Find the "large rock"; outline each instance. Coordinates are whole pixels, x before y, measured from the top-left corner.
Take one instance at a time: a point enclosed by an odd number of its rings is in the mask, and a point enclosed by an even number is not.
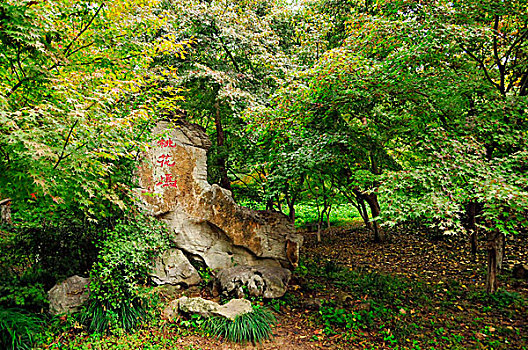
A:
[[[89,289],[88,287],[90,282],[89,278],[85,278],[75,275],[68,278],[62,282],[54,286],[48,293],[48,297],[50,304],[50,313],[55,314],[72,313],[78,311],[78,308],[89,298]]]
[[[227,304],[221,305],[215,302],[198,297],[192,298],[182,297],[175,303],[174,301],[169,304],[169,308],[171,308],[172,312],[171,316],[174,317],[175,304],[177,306],[178,312],[186,314],[197,314],[203,317],[219,316],[233,320],[238,316],[252,311],[251,302],[245,299],[232,299]]]
[[[160,122],[153,130],[154,140],[143,156],[143,161],[138,168],[139,190],[144,209],[167,223],[174,233],[173,241],[176,246],[188,254],[199,257],[213,270],[239,265],[294,266],[298,263],[299,249],[302,243],[302,236],[295,233],[293,226],[284,214],[268,211],[256,211],[237,205],[234,201],[230,192],[216,185],[210,185],[207,181],[207,151],[211,144],[203,129],[197,125],[182,121],[175,122]]]
[[[218,281],[221,290],[224,294],[233,295],[240,297],[244,295],[246,291],[251,296],[260,296],[266,298],[278,298],[283,296],[287,289],[287,285],[292,274],[289,270],[279,267],[253,266],[235,266],[237,267],[228,268],[220,271],[217,276]]]
[[[165,251],[162,255],[155,260],[155,265],[151,275],[153,282],[159,285],[169,284],[174,285],[183,285],[188,286],[200,284],[201,279],[197,271],[190,263],[184,254],[179,249],[170,249]]]

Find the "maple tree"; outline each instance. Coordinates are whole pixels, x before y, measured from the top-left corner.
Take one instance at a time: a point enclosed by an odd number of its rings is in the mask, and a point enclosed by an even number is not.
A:
[[[107,216],[106,210],[116,205],[123,210],[126,206],[125,200],[130,184],[130,171],[125,165],[127,160],[133,160],[161,110],[166,113],[180,97],[173,92],[159,87],[160,81],[175,73],[168,67],[159,67],[152,61],[167,51],[182,53],[189,43],[162,36],[158,32],[164,20],[163,10],[153,11],[160,1],[141,0],[94,3],[79,1],[58,1],[40,2],[19,0],[0,4],[0,38],[3,46],[0,56],[0,176],[1,197],[12,197],[14,207],[27,205],[46,208],[51,212],[67,208],[78,208],[92,219]]]
[[[329,160],[331,165],[323,169],[337,180],[344,195],[353,201],[364,218],[368,215],[362,202],[368,202],[372,219],[365,221],[376,229],[379,222],[389,226],[403,221],[418,220],[448,233],[470,233],[474,252],[478,229],[487,234],[489,255],[488,291],[495,291],[497,268],[500,264],[505,234],[516,233],[526,224],[526,107],[527,27],[526,6],[522,1],[505,3],[469,1],[453,2],[438,1],[426,6],[416,2],[383,1],[364,7],[362,1],[348,8],[348,14],[322,6],[320,11],[328,10],[333,16],[345,16],[344,25],[331,36],[344,38],[340,44],[333,44],[310,68],[296,71],[277,92],[265,118],[272,118],[285,136],[282,140],[292,140],[302,129],[326,139],[315,158]],[[295,143],[308,151],[314,142],[306,137],[306,145]],[[289,152],[299,153],[299,148]]]

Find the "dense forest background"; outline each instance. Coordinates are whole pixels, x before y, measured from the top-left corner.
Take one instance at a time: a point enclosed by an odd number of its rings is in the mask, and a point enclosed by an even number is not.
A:
[[[324,241],[324,228],[354,216],[362,220],[371,240],[383,244],[402,227],[417,227],[416,232],[455,236],[474,256],[485,251],[487,260],[480,259],[488,293],[496,293],[505,249],[511,237],[526,237],[528,219],[528,8],[525,0],[501,1],[484,0],[430,1],[395,0],[227,1],[169,0],[53,1],[8,0],[0,3],[0,198],[3,216],[0,228],[0,310],[40,313],[46,308],[46,292],[58,281],[74,274],[92,276],[92,306],[116,312],[109,318],[119,324],[122,305],[140,305],[142,288],[151,258],[165,246],[163,225],[137,212],[133,192],[136,161],[148,143],[150,129],[160,120],[185,118],[204,127],[214,144],[209,153],[209,181],[231,190],[236,201],[253,208],[282,211],[294,223],[315,232],[317,242]]]

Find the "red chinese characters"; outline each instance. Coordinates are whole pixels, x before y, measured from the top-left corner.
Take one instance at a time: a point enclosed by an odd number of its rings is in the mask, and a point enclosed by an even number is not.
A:
[[[160,181],[157,184],[156,182],[156,186],[169,187],[177,188],[177,180],[175,179],[173,179],[173,175],[171,174],[165,174],[165,175],[161,177]]]
[[[163,154],[158,157],[157,162],[161,167],[166,166],[167,166],[171,167],[175,165],[175,161],[171,161],[171,155],[167,154]]]
[[[166,187],[173,188],[177,188],[177,179],[173,178],[174,174],[165,174],[161,176],[161,178],[156,184],[156,186]],[[176,163],[172,159],[170,154],[160,154],[157,159],[157,165],[161,167],[173,167]],[[162,148],[173,148],[177,146],[172,139],[162,139],[157,141],[157,145]]]
[[[168,148],[173,148],[177,146],[177,145],[173,143],[172,139],[162,139],[157,141],[157,145],[163,148],[170,147]]]

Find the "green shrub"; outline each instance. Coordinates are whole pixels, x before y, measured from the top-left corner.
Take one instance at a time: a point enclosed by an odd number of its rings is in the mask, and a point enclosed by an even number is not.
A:
[[[7,350],[19,350],[32,349],[36,337],[41,330],[42,322],[36,315],[26,313],[18,309],[6,309],[0,308],[0,348]]]
[[[137,214],[117,223],[114,229],[105,233],[107,239],[99,243],[100,251],[97,260],[90,273],[91,278],[89,307],[84,311],[82,319],[92,331],[101,332],[115,328],[121,328],[127,330],[135,328],[147,315],[148,302],[141,294],[140,284],[147,282],[153,258],[168,247],[168,237],[164,226],[158,221],[153,218],[141,216]]]
[[[214,336],[222,337],[231,341],[239,343],[252,342],[252,343],[261,342],[271,336],[272,332],[271,326],[276,323],[276,319],[272,312],[262,307],[254,307],[253,311],[239,316],[232,320],[217,316],[207,319],[204,325],[204,330]]]
[[[5,226],[0,229],[0,288],[0,305],[7,307],[18,307],[33,311],[38,311],[47,308],[47,290],[51,289],[58,280],[62,280],[73,275],[87,275],[97,255],[97,248],[93,242],[97,241],[101,238],[105,228],[111,227],[111,221],[83,222],[73,213],[63,213],[54,213],[47,221],[37,216],[34,222],[18,222],[16,226]]]

